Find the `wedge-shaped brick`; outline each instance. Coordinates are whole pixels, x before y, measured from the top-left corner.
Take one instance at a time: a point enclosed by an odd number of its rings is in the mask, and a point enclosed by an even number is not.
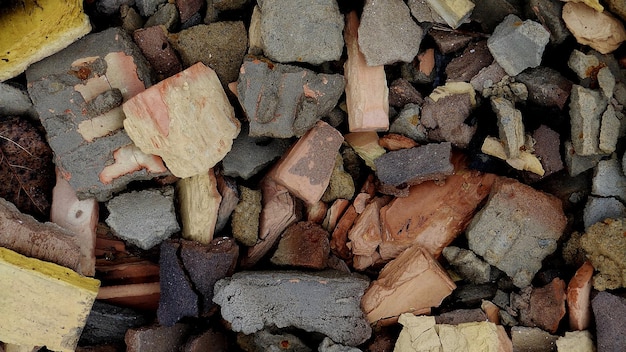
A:
[[[161,82],[127,101],[123,106],[126,116],[124,127],[131,138],[143,152],[161,156],[172,173],[180,178],[189,177],[207,172],[230,151],[233,139],[237,136],[240,130],[240,124],[234,115],[234,111],[215,72],[200,62]]]
[[[0,248],[0,309],[0,315],[5,323],[0,324],[0,340],[10,344],[37,346],[45,345],[49,349],[56,351],[74,351],[98,291],[100,281],[84,277],[66,268],[54,264],[23,256],[5,248]]]

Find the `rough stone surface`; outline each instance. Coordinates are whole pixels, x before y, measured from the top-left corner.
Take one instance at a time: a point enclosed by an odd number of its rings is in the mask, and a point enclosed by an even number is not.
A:
[[[613,197],[598,197],[590,196],[587,201],[584,211],[583,220],[585,228],[587,229],[594,224],[609,218],[621,218],[626,217],[626,208],[622,202]]]
[[[4,116],[13,115],[34,115],[35,111],[30,98],[26,92],[18,88],[6,83],[0,83],[0,115]]]
[[[540,160],[545,172],[543,177],[546,177],[557,172],[562,170],[564,166],[561,155],[560,135],[555,131],[544,125],[542,125],[532,133],[532,136],[535,141],[534,149],[535,149],[534,153]]]
[[[562,319],[565,315],[566,311],[566,294],[565,290],[566,284],[561,278],[555,278],[546,286],[538,288],[532,288],[528,305],[520,309],[520,315],[519,320],[521,324],[526,326],[537,327],[554,334],[557,330]]]
[[[311,222],[298,222],[287,228],[283,233],[279,242],[278,247],[271,259],[272,263],[277,265],[320,270],[326,268],[330,252],[329,235],[321,226]]]
[[[247,32],[242,21],[223,21],[213,23],[206,25],[198,25],[169,36],[170,41],[175,49],[179,53],[184,66],[188,67],[200,62],[213,69],[223,85],[237,80],[242,62],[247,49]]]
[[[160,245],[160,257],[159,261],[160,273],[160,291],[159,306],[157,312],[157,318],[160,325],[171,327],[184,317],[197,317],[199,313],[198,301],[199,297],[198,293],[194,289],[193,284],[186,274],[185,268],[179,257],[180,248],[180,244],[175,242],[165,241]]]
[[[426,0],[408,0],[407,4],[411,11],[412,16],[419,22],[429,22],[442,24],[446,24],[445,20],[433,9],[430,6]]]
[[[153,189],[141,191],[137,191],[121,194],[107,202],[107,208],[109,212],[106,222],[119,237],[145,250],[150,249],[181,229],[176,219],[174,204],[174,189],[170,186],[162,189]]]
[[[246,246],[252,246],[257,243],[259,231],[259,217],[262,209],[261,202],[261,191],[253,190],[243,186],[239,186],[239,190],[241,195],[240,200],[232,215],[231,225],[232,227],[233,237]]]
[[[550,33],[550,42],[554,44],[562,44],[571,34],[567,28],[562,18],[562,13],[563,3],[559,1],[541,0],[530,0],[529,2],[530,8],[539,21]]]
[[[471,78],[470,83],[475,90],[479,92],[483,92],[483,90],[489,88],[493,86],[502,80],[506,75],[506,73],[502,67],[498,63],[494,61],[492,64],[480,70],[475,76]]]
[[[400,61],[411,62],[417,54],[423,35],[423,30],[413,21],[408,6],[401,0],[391,0],[385,1],[367,0],[364,7],[358,32],[358,42],[361,50],[369,66],[388,65]]]
[[[404,107],[407,104],[423,104],[423,99],[421,93],[409,82],[405,79],[399,78],[392,82],[389,88],[389,105],[400,108]]]
[[[96,300],[87,319],[86,324],[81,334],[79,345],[95,345],[117,343],[123,342],[126,331],[131,328],[147,325],[149,321],[145,316],[138,312],[131,309],[119,307]]]
[[[167,37],[167,33],[161,25],[138,30],[133,33],[133,38],[157,74],[162,78],[166,78],[182,71],[182,65],[177,55],[168,42]]]
[[[145,28],[162,25],[166,28],[168,32],[174,31],[180,23],[180,18],[178,10],[175,4],[168,2],[159,8],[154,15],[150,16],[146,22],[144,26]]]
[[[541,62],[544,49],[549,40],[549,32],[538,23],[530,20],[523,21],[518,17],[514,15],[509,15],[496,27],[492,35],[488,40],[488,46],[491,53],[495,59],[510,76],[514,76],[520,73],[527,68],[539,66]]]
[[[376,167],[376,175],[384,187],[404,188],[433,179],[440,180],[453,173],[454,167],[450,161],[452,149],[452,145],[448,142],[442,143],[432,143],[422,146],[409,149],[388,152],[374,160]]]
[[[626,301],[625,299],[607,292],[600,292],[591,302],[596,324],[596,329],[597,347],[599,352],[607,351],[623,351],[626,346],[626,335],[622,332],[626,323]]]
[[[142,16],[147,17],[153,15],[156,11],[158,7],[158,6],[166,2],[168,0],[135,0],[135,6],[139,11]]]
[[[322,117],[331,111],[342,94],[345,86],[343,76],[339,75],[317,74],[312,71],[294,66],[278,64],[258,60],[246,59],[242,65],[237,86],[238,98],[250,122],[250,136],[265,136],[279,138],[288,138],[302,135],[308,130]]]
[[[469,244],[469,248],[489,263],[503,271],[513,278],[513,283],[518,287],[525,287],[529,285],[533,277],[541,267],[541,261],[548,255],[556,250],[557,240],[561,237],[566,224],[566,219],[563,213],[561,203],[557,198],[510,179],[500,178],[492,187],[488,202],[482,210],[475,215],[466,232]]]
[[[439,50],[444,54],[449,54],[454,52],[463,48],[472,41],[472,37],[463,33],[458,32],[434,29],[432,29],[427,32],[433,39]],[[409,8],[416,1],[408,0]]]
[[[475,43],[471,43],[466,47],[461,55],[455,58],[446,66],[445,71],[448,81],[461,81],[468,82],[482,70],[491,64],[494,60],[487,46],[487,41],[483,40]]]
[[[605,197],[615,197],[623,201],[626,201],[626,177],[623,173],[620,162],[617,159],[614,158],[606,160],[601,160],[598,164],[595,170],[592,182],[592,187],[591,192],[593,195]]]
[[[463,148],[467,147],[476,130],[476,126],[466,125],[465,120],[469,117],[471,110],[475,104],[475,94],[473,88],[470,84],[462,82],[449,82],[444,87],[439,87],[426,99],[422,107],[421,122],[423,126],[427,128],[429,139],[437,141],[447,141],[452,143],[456,147]],[[458,91],[456,87],[460,87]]]
[[[563,109],[569,97],[572,86],[572,82],[563,76],[557,71],[551,68],[542,66],[526,70],[515,77],[516,80],[526,85],[529,95],[529,101],[539,105],[549,107],[556,106],[560,109]]]
[[[370,337],[371,329],[359,306],[361,297],[368,284],[367,280],[336,272],[309,273],[295,272],[239,272],[229,278],[216,282],[214,301],[221,306],[222,316],[232,325],[232,329],[247,334],[253,333],[273,324],[279,327],[293,326],[307,331],[323,333],[334,341],[351,346],[361,344]]]
[[[389,132],[393,133],[397,133],[410,138],[418,142],[423,143],[427,143],[427,132],[425,127],[420,122],[420,105],[410,103],[405,105],[398,115],[391,124]]]
[[[567,27],[574,36],[579,44],[588,45],[603,54],[607,54],[616,50],[626,38],[626,30],[623,23],[606,11],[597,11],[583,3],[568,2],[563,6],[562,17]]]
[[[456,272],[458,272],[461,277],[472,283],[480,284],[489,282],[491,274],[491,266],[476,256],[472,251],[454,246],[449,246],[444,248],[442,254],[446,259],[454,268]]]
[[[231,350],[226,336],[218,330],[208,329],[208,330],[198,335],[190,337],[180,351],[183,352],[226,352]]]
[[[260,28],[264,54],[270,59],[280,62],[305,62],[317,65],[327,61],[339,60],[342,53],[344,43],[342,33],[344,25],[344,20],[335,1],[331,0],[297,1],[265,0],[257,2],[261,13]]]
[[[585,54],[578,50],[573,50],[568,60],[568,67],[573,70],[581,81],[589,79],[600,70],[602,66],[601,66],[599,58],[591,54]]]
[[[559,337],[551,334],[539,328],[534,327],[514,326],[511,330],[511,334],[514,351],[537,352],[554,351],[556,346],[556,342]]]
[[[601,159],[603,155],[593,155],[583,156],[578,154],[574,148],[572,142],[568,140],[564,143],[565,155],[565,161],[569,175],[573,177],[580,174],[585,171],[595,167]]]
[[[126,332],[125,341],[127,347],[126,352],[169,352],[177,350],[184,343],[191,331],[191,326],[184,324],[177,324],[171,327],[155,326],[143,327],[134,329],[130,329]]]
[[[588,89],[578,85],[573,85],[571,92],[570,105],[570,115],[572,143],[575,150],[578,155],[584,156],[600,154],[599,145],[599,140],[601,120],[601,116],[607,105],[607,100],[603,98],[599,92],[594,90]]]
[[[562,352],[568,351],[571,352],[592,352],[596,351],[596,350],[592,334],[589,331],[586,330],[582,331],[567,331],[564,336],[557,338],[556,343],[557,351]]]
[[[608,0],[604,2],[608,5],[610,11],[614,14],[619,16],[623,19],[622,20],[626,21],[626,5],[624,2],[617,0]]]
[[[587,255],[597,273],[593,278],[594,289],[602,291],[609,289],[615,289],[626,286],[626,236],[623,235],[626,230],[626,220],[621,219],[607,219],[601,222],[592,225],[580,239],[581,246]]]
[[[337,199],[352,199],[355,192],[355,188],[354,181],[349,173],[344,170],[344,161],[340,154],[337,154],[334,167],[330,178],[328,187],[322,196],[321,201],[328,203],[335,201]]]
[[[601,120],[599,138],[599,148],[600,152],[608,154],[613,153],[616,149],[619,136],[620,138],[621,126],[621,122],[617,115],[613,105],[608,105],[605,111],[602,115]]]
[[[249,135],[249,130],[248,125],[243,125],[240,133],[234,141],[230,152],[222,159],[223,172],[225,176],[240,177],[246,180],[250,178],[277,159],[286,151],[289,146],[289,141],[281,139],[273,139],[262,137],[253,137]]]
[[[138,29],[142,28],[144,24],[144,21],[135,8],[128,5],[122,5],[120,8],[120,18],[122,22],[121,25],[122,28],[129,33],[131,33]]]
[[[106,201],[115,192],[122,190],[130,181],[150,179],[167,171],[160,158],[142,153],[136,148],[122,127],[123,114],[120,108],[114,108],[104,114],[100,114],[94,103],[101,94],[118,89],[125,101],[151,84],[149,66],[128,34],[119,28],[111,28],[101,32],[89,35],[71,45],[66,49],[31,66],[26,73],[29,93],[46,132],[48,141],[56,156],[54,161],[75,190],[80,199],[95,197],[99,201]],[[89,130],[88,126],[107,125],[105,130]]]

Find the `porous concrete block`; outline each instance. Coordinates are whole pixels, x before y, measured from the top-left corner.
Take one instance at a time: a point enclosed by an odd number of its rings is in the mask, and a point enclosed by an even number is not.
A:
[[[597,273],[593,279],[594,288],[599,291],[603,291],[607,289],[616,289],[626,286],[626,236],[623,235],[626,230],[626,221],[623,217],[618,219],[607,219],[601,222],[592,225],[580,239],[581,247],[587,255]]]
[[[529,20],[523,21],[518,17],[514,15],[509,15],[497,26],[492,35],[488,40],[488,46],[491,53],[500,66],[506,71],[508,75],[514,76],[531,67],[536,67],[540,65],[544,49],[549,41],[549,32],[539,23]]]
[[[599,162],[595,170],[592,182],[592,188],[591,192],[593,195],[605,197],[615,197],[623,201],[626,201],[626,177],[622,170],[620,162],[617,159],[613,158],[607,160],[603,160]]]
[[[185,70],[160,82],[124,103],[123,108],[127,118],[123,121],[125,129],[138,147],[144,152],[161,156],[174,175],[183,178],[205,173],[221,160],[230,150],[233,139],[240,133],[240,123],[236,118],[232,107],[214,71],[200,62]]]
[[[532,188],[512,179],[500,178],[493,185],[489,199],[483,209],[476,214],[467,229],[466,234],[470,249],[482,257],[487,262],[503,271],[513,278],[513,283],[518,287],[525,287],[529,285],[534,276],[541,267],[541,261],[548,255],[556,250],[557,242],[565,229],[566,221],[560,201],[555,197]]]
[[[264,272],[238,272],[231,277],[218,281],[215,286],[214,302],[220,305],[222,315],[231,325],[233,330],[251,334],[273,324],[279,327],[292,326],[306,331],[323,333],[334,341],[352,346],[362,343],[370,337],[371,329],[360,308],[360,299],[369,282],[362,278],[337,272],[304,273],[300,272]]]
[[[570,116],[572,143],[577,155],[586,156],[602,153],[599,149],[599,142],[601,121],[601,117],[607,106],[608,102],[598,91],[588,89],[578,85],[573,85],[570,100]]]
[[[31,66],[26,73],[29,93],[47,134],[48,141],[56,156],[54,161],[75,190],[80,199],[95,197],[99,201],[106,201],[115,192],[122,190],[130,181],[150,179],[167,171],[160,157],[145,154],[135,147],[123,128],[124,113],[119,106],[115,106],[116,100],[106,102],[103,98],[116,96],[125,101],[151,85],[150,70],[148,64],[128,34],[119,28],[111,28],[101,32],[89,35],[60,52]]]
[[[330,0],[303,0],[295,1],[263,0],[258,2],[261,15],[260,29],[264,53],[268,58],[280,62],[305,62],[318,65],[326,61],[340,60],[344,44],[342,36],[344,21],[336,1]]]
[[[623,333],[623,329],[626,323],[626,299],[606,292],[599,292],[592,301],[592,309],[595,317],[596,327],[597,348],[599,352],[605,351],[610,352],[623,351],[626,346],[626,334]]]
[[[150,249],[181,229],[176,219],[174,205],[174,188],[169,186],[162,189],[151,189],[120,194],[106,203],[109,213],[106,222],[117,236],[145,250]]]
[[[411,62],[417,55],[423,34],[423,30],[411,17],[409,7],[401,0],[391,0],[385,1],[367,0],[364,6],[358,33],[358,44],[369,66],[388,65],[400,61]]]
[[[279,138],[287,138],[303,135],[320,119],[333,109],[342,93],[345,87],[343,76],[336,74],[317,74],[313,71],[293,66],[273,63],[256,59],[246,59],[241,67],[237,86],[238,98],[250,122],[249,135],[255,137],[265,136]]]
[[[608,218],[621,218],[626,217],[626,208],[624,204],[614,197],[598,197],[590,196],[588,199],[584,209],[583,222],[586,229],[596,223],[604,220]]]
[[[262,207],[261,202],[261,191],[249,189],[249,188],[240,185],[239,189],[241,196],[240,200],[233,212],[231,222],[233,237],[246,246],[252,246],[257,243],[259,232],[259,219]]]

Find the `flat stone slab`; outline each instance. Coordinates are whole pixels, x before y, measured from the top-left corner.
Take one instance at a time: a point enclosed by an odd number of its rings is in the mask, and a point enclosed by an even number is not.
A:
[[[280,328],[291,326],[312,332],[322,333],[339,343],[354,346],[362,343],[370,337],[371,329],[360,308],[360,299],[369,284],[368,280],[359,277],[332,271],[313,273],[272,271],[274,272],[238,272],[231,277],[218,281],[215,286],[214,302],[220,305],[223,318],[227,320],[235,331],[251,334],[268,326],[275,325]]]

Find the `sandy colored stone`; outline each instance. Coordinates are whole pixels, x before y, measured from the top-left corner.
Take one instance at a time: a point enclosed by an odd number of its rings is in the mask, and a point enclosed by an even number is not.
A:
[[[626,286],[626,236],[623,235],[626,231],[626,219],[607,219],[591,226],[581,238],[581,244],[593,266],[598,273],[593,277],[593,284],[595,289],[601,291],[608,289],[615,289]]]
[[[233,109],[215,72],[201,63],[197,63],[189,68],[157,84],[128,100],[123,106],[126,117],[124,124],[125,130],[138,147],[144,152],[161,156],[172,173],[181,178],[189,177],[207,172],[227,154],[232,145],[232,141],[240,132],[240,122],[235,118]]]
[[[567,331],[563,337],[559,337],[556,341],[557,352],[595,352],[596,350],[594,343],[592,334],[589,331],[586,330],[582,331]]]
[[[446,22],[449,26],[455,29],[467,20],[471,14],[474,7],[474,3],[468,0],[426,0],[430,7],[436,11]]]
[[[380,146],[378,134],[375,132],[369,131],[367,132],[354,132],[346,134],[344,137],[346,141],[354,150],[365,162],[365,164],[374,170],[376,169],[374,160],[387,152]]]
[[[626,30],[623,23],[611,15],[607,12],[599,12],[588,6],[583,3],[578,3],[568,2],[563,7],[562,17],[568,29],[572,32],[578,43],[589,46],[603,54],[607,54],[612,52],[618,48],[622,42],[626,40]]]
[[[259,222],[261,210],[262,209],[261,202],[262,195],[260,191],[254,190],[240,185],[239,189],[241,196],[240,200],[233,212],[231,222],[233,237],[246,246],[252,246],[256,244],[259,236]]]
[[[179,204],[179,212],[182,225],[182,235],[185,239],[197,241],[204,244],[210,243],[214,234],[220,205],[222,198],[217,189],[217,181],[213,169],[211,169],[207,172],[177,181],[177,197]]]

